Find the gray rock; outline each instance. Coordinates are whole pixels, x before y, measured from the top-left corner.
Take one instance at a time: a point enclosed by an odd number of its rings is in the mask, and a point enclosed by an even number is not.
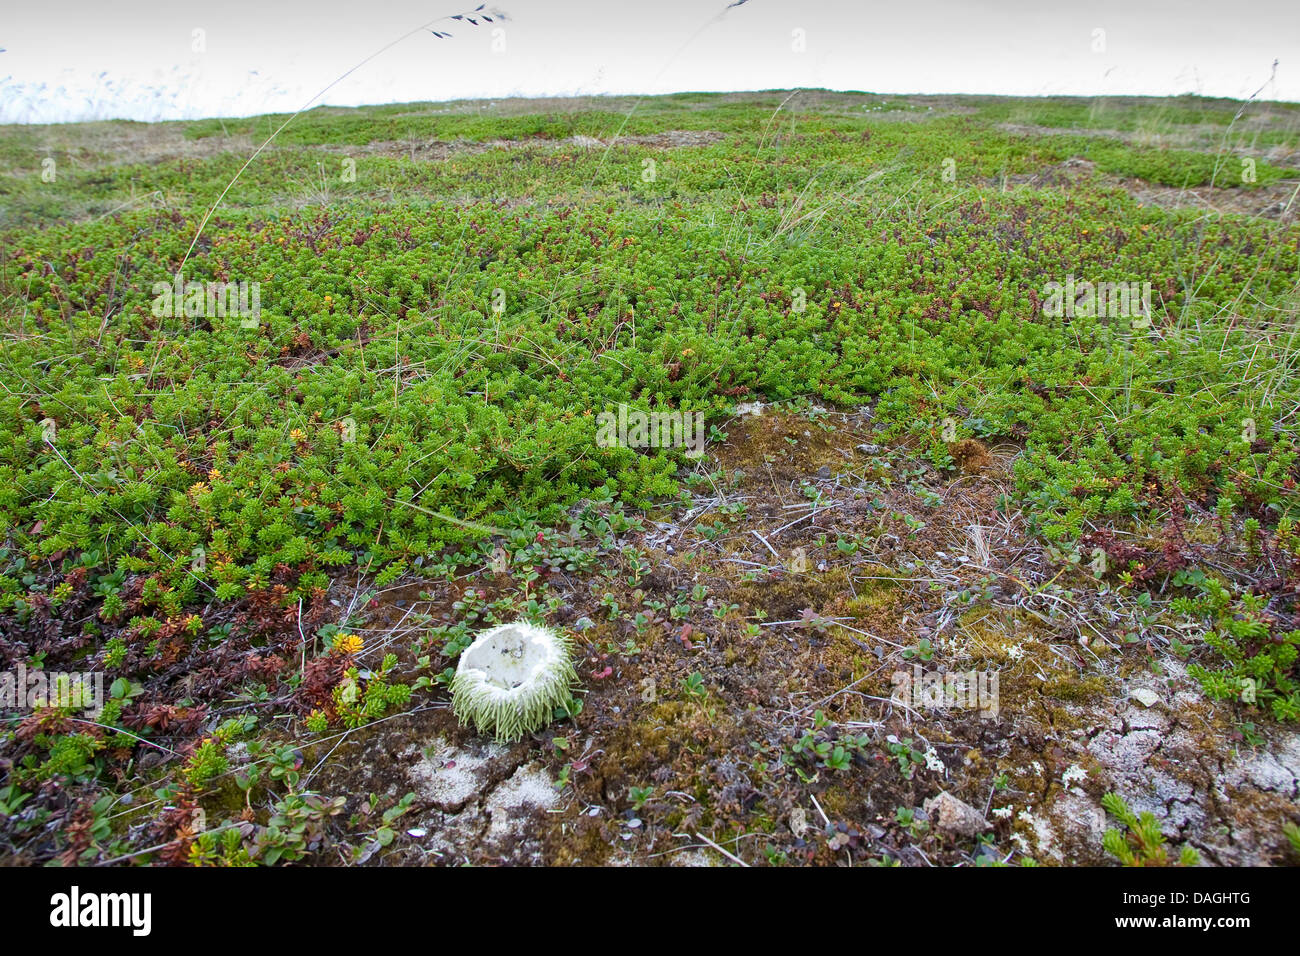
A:
[[[956,836],[973,837],[992,828],[992,826],[979,811],[942,790],[937,796],[926,800],[923,805],[923,809],[939,831]]]

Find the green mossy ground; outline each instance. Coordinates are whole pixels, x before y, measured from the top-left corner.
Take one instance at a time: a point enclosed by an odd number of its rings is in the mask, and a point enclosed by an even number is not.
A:
[[[0,643],[7,665],[104,670],[118,697],[98,727],[53,712],[7,714],[0,736],[7,855],[17,861],[198,862],[193,816],[240,831],[237,849],[265,862],[268,824],[291,793],[348,794],[342,813],[306,823],[300,859],[404,863],[455,861],[402,829],[472,834],[471,862],[670,862],[723,848],[750,863],[1095,861],[1100,844],[1074,831],[1047,847],[1021,811],[1050,818],[1059,802],[1140,785],[1141,774],[1087,747],[1100,734],[1132,735],[1125,686],[1153,682],[1168,696],[1168,745],[1219,755],[1214,766],[1153,753],[1150,776],[1188,785],[1209,808],[1170,829],[1222,862],[1277,859],[1276,827],[1295,811],[1262,784],[1232,782],[1250,821],[1210,798],[1215,783],[1263,753],[1285,753],[1292,663],[1260,655],[1295,631],[1296,317],[1300,111],[1203,99],[1096,102],[807,93],[646,99],[625,126],[622,102],[414,105],[305,113],[243,174],[195,241],[204,214],[275,120],[0,128]],[[520,615],[571,630],[580,645],[581,710],[493,758],[479,797],[454,814],[417,799],[391,827],[375,819],[403,795],[409,739],[478,746],[447,714],[444,674],[473,630]],[[1267,690],[1262,703],[1198,700],[1186,664],[1220,668],[1193,570],[1264,606],[1221,609]],[[911,714],[889,702],[892,672],[925,667],[1000,671],[1002,716]],[[597,415],[619,406],[703,412],[712,428],[705,457],[596,445]],[[1151,323],[1044,315],[1043,285],[1068,278],[1153,284]],[[259,318],[155,315],[155,287],[183,267],[187,280],[262,283]],[[556,781],[557,804],[503,843],[480,811],[537,760]],[[981,810],[1014,807],[980,844],[900,821],[943,788]],[[359,713],[387,654],[411,698]],[[798,743],[841,744],[856,747],[833,765]],[[907,771],[890,737],[934,756]],[[1251,835],[1226,848],[1215,841],[1222,825]],[[1157,793],[1166,820],[1189,803]],[[361,705],[344,699],[355,666]]]

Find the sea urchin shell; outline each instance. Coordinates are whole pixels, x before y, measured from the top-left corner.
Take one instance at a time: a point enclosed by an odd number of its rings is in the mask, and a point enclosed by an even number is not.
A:
[[[509,743],[550,723],[555,708],[566,703],[577,677],[570,659],[570,643],[563,634],[521,620],[483,631],[462,654],[451,686],[454,715],[463,723],[472,722],[479,732],[489,733],[498,740]]]

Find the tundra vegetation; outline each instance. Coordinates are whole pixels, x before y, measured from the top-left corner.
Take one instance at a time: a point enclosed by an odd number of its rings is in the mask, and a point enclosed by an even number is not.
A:
[[[0,854],[10,863],[236,865],[441,862],[847,864],[1237,863],[1294,861],[1298,767],[1297,460],[1300,106],[1201,99],[1021,100],[804,91],[315,109],[296,118],[216,202],[251,151],[286,118],[0,127],[0,667],[104,675],[102,710],[14,697],[0,705]],[[457,722],[449,704],[458,657],[482,629],[519,620],[561,630],[572,642],[579,683],[540,731],[500,744]],[[964,681],[940,707],[893,691],[915,669]],[[684,424],[645,431],[692,440],[609,440],[600,427],[628,417]]]

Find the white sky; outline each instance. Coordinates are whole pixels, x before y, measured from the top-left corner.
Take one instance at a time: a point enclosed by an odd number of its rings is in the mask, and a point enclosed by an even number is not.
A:
[[[493,25],[439,24],[455,36],[441,41],[425,31],[407,38],[334,87],[319,101],[334,105],[521,96],[821,87],[885,92],[1109,95],[1193,93],[1244,98],[1268,81],[1273,60],[1281,62],[1263,97],[1300,101],[1300,1],[1254,0],[1247,5],[1210,0],[1101,0],[1085,3],[1036,0],[750,0],[720,17],[727,0],[497,0],[510,17],[502,26],[505,50],[493,52]],[[0,33],[0,122],[48,122],[96,118],[169,119],[295,111],[357,62],[436,16],[472,9],[453,0],[220,0],[216,3],[76,0],[56,4],[6,0]],[[804,30],[806,49],[794,50],[794,30]],[[194,50],[194,30],[204,30],[205,50]],[[1104,30],[1104,51],[1094,50],[1097,29]]]

